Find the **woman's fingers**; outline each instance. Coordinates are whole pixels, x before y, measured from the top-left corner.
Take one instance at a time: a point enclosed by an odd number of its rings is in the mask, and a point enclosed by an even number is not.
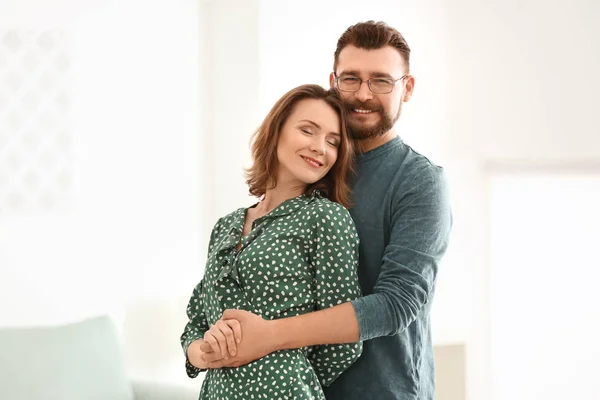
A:
[[[214,351],[213,347],[207,342],[205,340],[201,343],[200,347],[201,351],[206,354],[209,353],[213,353]]]
[[[241,342],[242,336],[241,325],[237,320],[232,319],[230,320],[220,320],[207,331],[204,337],[206,344],[203,345],[203,351],[207,354],[213,351],[221,358],[229,359],[229,355],[234,356],[237,352],[237,344]]]
[[[223,362],[224,360],[222,356],[219,353],[215,352],[211,352],[209,353],[202,353],[202,358],[203,362],[208,363],[219,362]]]
[[[217,329],[214,327],[207,332],[206,332],[204,337],[205,341],[209,343],[215,352],[219,354],[222,358],[227,358],[227,346],[225,336]]]

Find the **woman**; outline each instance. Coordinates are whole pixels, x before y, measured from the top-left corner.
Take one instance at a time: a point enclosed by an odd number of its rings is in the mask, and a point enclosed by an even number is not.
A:
[[[245,309],[268,319],[284,318],[328,307],[358,298],[360,290],[356,273],[358,258],[358,237],[352,220],[346,208],[350,205],[348,179],[351,172],[352,146],[346,131],[343,106],[336,93],[316,85],[304,85],[287,92],[273,107],[256,134],[252,148],[253,166],[246,172],[250,194],[263,199],[249,208],[242,208],[218,220],[211,235],[204,278],[195,288],[187,309],[189,321],[180,340],[187,356],[186,371],[193,379],[204,366],[191,364],[190,344],[205,337],[227,308]],[[259,360],[237,368],[209,369],[203,383],[199,399],[325,399],[321,386],[327,386],[358,358],[362,350],[362,343],[327,345],[275,352]]]

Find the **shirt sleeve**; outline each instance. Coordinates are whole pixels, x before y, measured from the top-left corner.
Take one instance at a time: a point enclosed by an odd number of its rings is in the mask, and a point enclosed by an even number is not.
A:
[[[393,335],[403,331],[414,321],[433,294],[439,263],[447,248],[452,224],[452,218],[446,180],[442,168],[426,168],[423,173],[417,174],[408,188],[403,189],[404,193],[396,195],[393,205],[390,239],[385,249],[378,279],[371,294],[353,301],[360,329],[360,340],[364,341],[377,337]]]
[[[337,203],[325,204],[322,214],[317,217],[314,250],[312,261],[315,271],[315,279],[318,309],[324,309],[356,299],[361,295],[357,274],[359,240],[354,223],[348,211]],[[362,351],[362,342],[346,344],[312,346],[309,350],[308,357],[322,385],[328,386],[344,371],[357,360]]]
[[[180,339],[185,357],[186,374],[191,378],[195,378],[201,372],[206,370],[197,368],[190,363],[187,357],[187,351],[191,343],[199,339],[203,339],[205,332],[209,330],[208,323],[205,312],[204,303],[203,280],[201,280],[194,289],[186,309],[188,320],[183,333]],[[207,256],[211,252],[218,234],[219,221],[212,230]]]

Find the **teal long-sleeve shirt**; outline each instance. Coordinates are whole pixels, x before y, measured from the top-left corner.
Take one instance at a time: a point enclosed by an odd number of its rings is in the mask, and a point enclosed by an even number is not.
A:
[[[447,185],[443,170],[405,144],[399,137],[382,146],[357,156],[357,175],[353,184],[353,198],[355,205],[350,211],[356,225],[360,240],[358,276],[364,296],[352,302],[359,322],[360,338],[364,343],[362,356],[329,387],[324,389],[328,400],[434,400],[435,381],[430,319],[430,311],[434,293],[438,266],[447,248],[452,222]]]

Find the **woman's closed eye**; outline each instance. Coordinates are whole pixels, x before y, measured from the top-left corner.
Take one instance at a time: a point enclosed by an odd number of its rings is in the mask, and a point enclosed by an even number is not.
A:
[[[339,139],[335,137],[331,137],[326,139],[327,144],[331,146],[336,148],[339,147],[340,143]],[[313,128],[311,127],[299,127],[300,131],[304,134],[308,136],[310,136],[314,135]]]

